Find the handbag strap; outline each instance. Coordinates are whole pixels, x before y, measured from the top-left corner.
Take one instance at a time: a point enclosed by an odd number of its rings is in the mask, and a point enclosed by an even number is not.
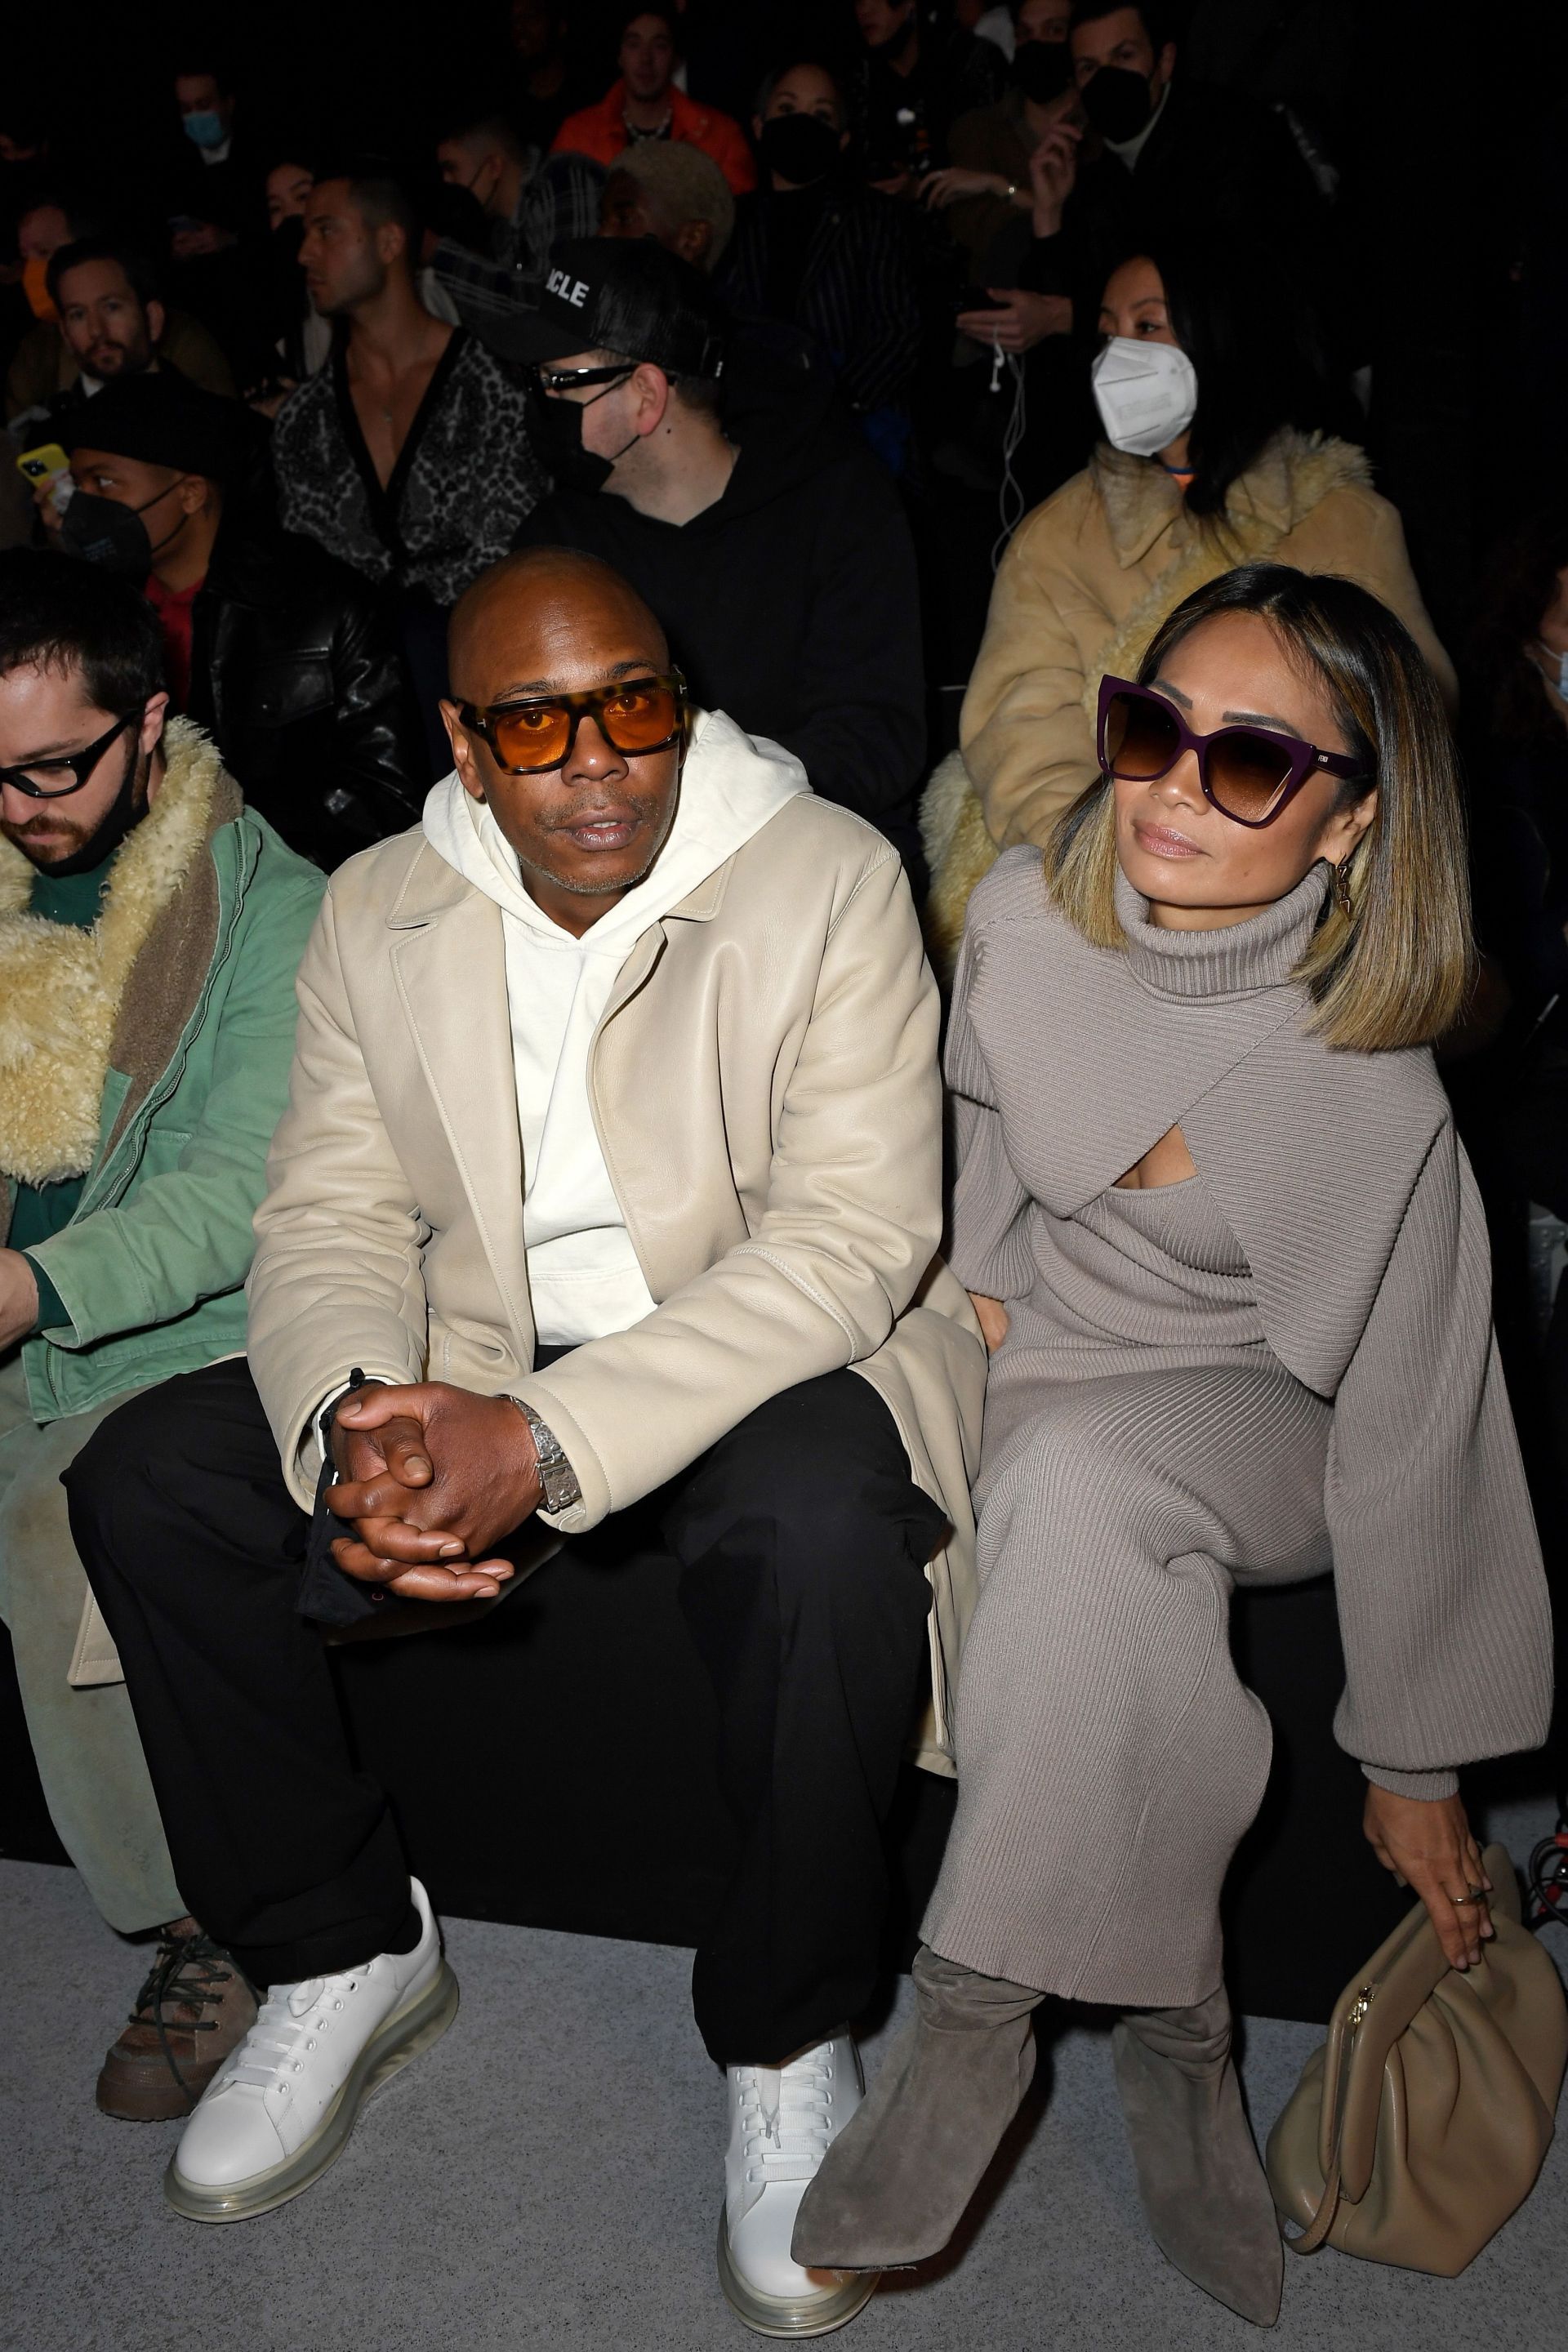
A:
[[[1325,2074],[1322,2096],[1328,2103],[1328,2119],[1331,2134],[1331,2159],[1317,2209],[1302,2232],[1293,2239],[1281,2232],[1285,2243],[1295,2253],[1305,2256],[1319,2251],[1328,2239],[1340,2205],[1342,2166],[1342,2145],[1346,2100],[1357,2029],[1365,2017],[1370,1993],[1363,1986],[1344,2018],[1337,2021],[1329,2049],[1335,2061],[1331,2076]]]
[[[1327,2241],[1338,2210],[1341,2199],[1341,2162],[1337,2152],[1316,2211],[1304,2230],[1294,2239],[1281,2231],[1284,2243],[1296,2254],[1305,2256],[1319,2251]]]

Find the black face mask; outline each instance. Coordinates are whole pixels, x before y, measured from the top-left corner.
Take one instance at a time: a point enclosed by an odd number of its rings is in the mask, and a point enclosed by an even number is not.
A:
[[[1010,80],[1026,100],[1043,105],[1058,97],[1073,81],[1073,64],[1067,43],[1032,40],[1018,46],[1010,70]]]
[[[271,231],[271,249],[279,265],[286,267],[298,264],[305,231],[305,223],[301,215],[285,215]]]
[[[1103,67],[1082,87],[1082,103],[1090,126],[1112,144],[1129,142],[1146,126],[1153,107],[1146,77],[1124,68]]]
[[[60,523],[59,541],[64,551],[118,574],[141,582],[146,579],[155,552],[141,510],[78,488],[66,507]]]
[[[142,774],[143,761],[132,734],[131,754],[120,791],[91,838],[73,856],[40,869],[51,878],[66,879],[95,871],[115,854],[131,830],[140,822],[147,808],[137,789]]]
[[[834,172],[840,156],[839,135],[832,124],[817,115],[798,111],[772,117],[763,123],[758,144],[759,157],[764,168],[798,189],[819,183]]]
[[[545,394],[533,379],[527,389],[531,442],[551,474],[557,488],[594,493],[605,488],[619,457],[626,453],[638,436],[634,435],[614,458],[604,457],[584,448],[582,435],[583,408],[594,404]]]

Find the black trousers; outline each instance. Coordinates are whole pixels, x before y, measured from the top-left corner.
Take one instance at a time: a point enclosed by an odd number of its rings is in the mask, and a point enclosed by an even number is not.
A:
[[[863,2007],[872,1989],[888,1884],[881,1832],[919,1695],[930,1594],[923,1570],[945,1525],[939,1508],[914,1486],[892,1417],[868,1382],[844,1370],[788,1390],[754,1412],[664,1489],[583,1538],[604,1565],[656,1549],[671,1558],[682,1613],[719,1696],[721,1786],[738,1829],[733,1874],[711,1932],[696,1955],[692,1992],[699,2031],[720,2063],[769,2060],[818,2039]],[[167,1382],[110,1416],[66,1474],[73,1536],[119,1651],[182,1891],[195,1916],[259,1984],[346,1969],[385,1948],[406,1916],[408,1871],[383,1790],[353,1766],[321,1636],[295,1610],[307,1521],[289,1494],[247,1365],[237,1360]],[[586,1694],[595,1662],[582,1660]]]

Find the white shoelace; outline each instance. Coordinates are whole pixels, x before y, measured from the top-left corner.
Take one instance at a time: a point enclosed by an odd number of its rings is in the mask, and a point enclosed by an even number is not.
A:
[[[270,1988],[252,2026],[222,2078],[225,2085],[241,2082],[271,2090],[288,2070],[295,2070],[298,2052],[316,2046],[304,2022],[315,2010],[321,2012],[316,2021],[318,2030],[325,2027],[329,2011],[342,2011],[343,1992],[353,1991],[374,1964],[336,1976],[306,1979],[293,1985]]]
[[[737,2069],[741,2097],[747,2182],[777,2183],[813,2179],[828,2147],[831,2131],[829,2091],[831,2070],[813,2052],[773,2075],[770,2070]],[[778,2085],[776,2106],[764,2105],[763,2084],[764,2070]]]

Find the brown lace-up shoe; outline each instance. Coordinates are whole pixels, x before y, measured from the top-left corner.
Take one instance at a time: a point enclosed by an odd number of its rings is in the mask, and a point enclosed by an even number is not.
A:
[[[219,2068],[256,2020],[255,1993],[232,1959],[187,1917],[161,1929],[154,1959],[126,2029],[108,2053],[96,2087],[97,2105],[105,2114],[125,2120],[182,2119],[195,2105]]]

